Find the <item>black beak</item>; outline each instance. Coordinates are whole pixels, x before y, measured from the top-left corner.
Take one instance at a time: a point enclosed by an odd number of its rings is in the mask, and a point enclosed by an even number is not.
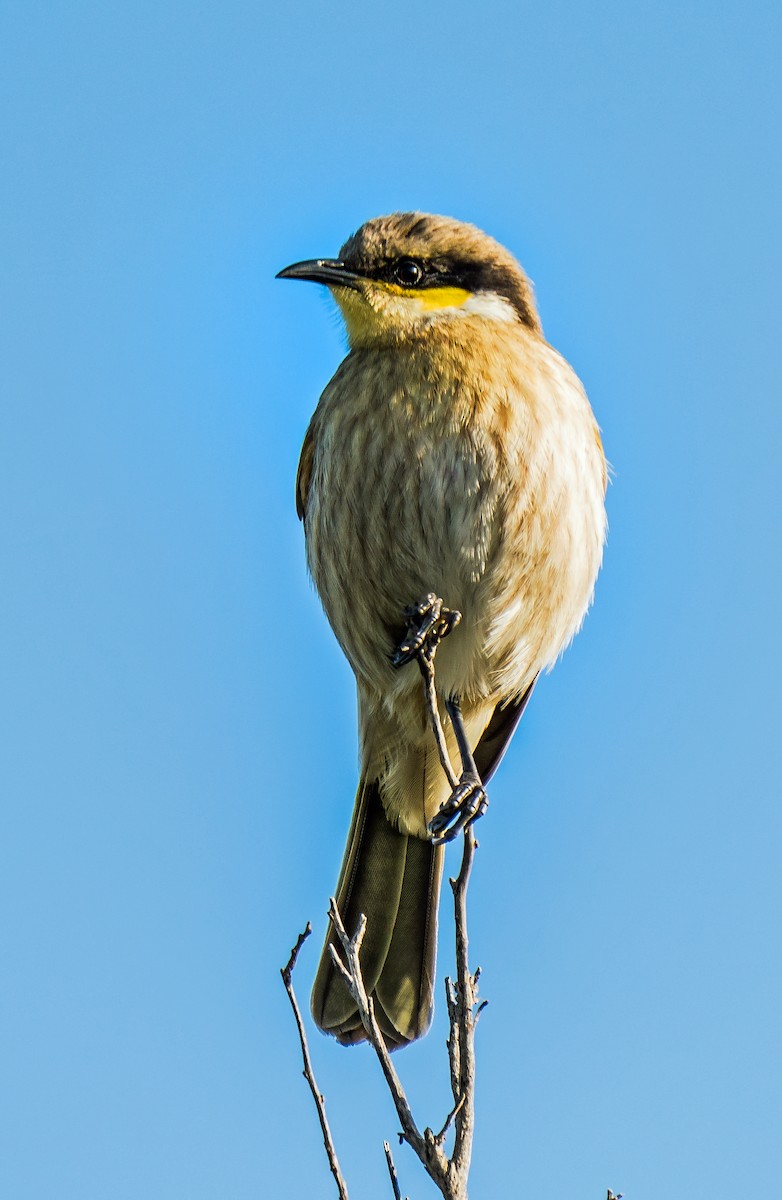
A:
[[[355,272],[347,268],[344,263],[338,260],[319,259],[301,261],[288,266],[277,273],[276,278],[281,279],[296,279],[321,283],[333,287],[341,287],[356,288],[361,277]]]

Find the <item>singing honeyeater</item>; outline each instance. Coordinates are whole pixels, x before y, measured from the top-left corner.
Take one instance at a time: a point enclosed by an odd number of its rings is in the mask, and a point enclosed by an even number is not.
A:
[[[358,693],[360,780],[336,897],[346,928],[352,933],[362,912],[368,924],[361,955],[364,980],[389,1046],[401,1046],[424,1034],[431,1020],[443,838],[486,807],[482,788],[507,746],[539,672],[551,666],[578,630],[591,601],[605,538],[606,465],[597,425],[578,376],[544,337],[529,280],[511,253],[475,227],[451,219],[415,212],[370,219],[344,244],[337,259],[310,260],[287,267],[279,276],[320,282],[329,288],[344,317],[350,351],[323,392],[304,439],[296,487],[297,510],[304,523],[308,566],[335,634],[355,673]],[[432,593],[462,617],[437,652],[436,683],[454,761],[459,723],[474,754],[459,794],[437,821],[452,792],[438,759],[416,664],[397,669],[391,659],[405,634],[405,610]],[[331,961],[326,943],[316,979],[311,1006],[317,1024],[346,1044],[365,1037],[355,1006]]]

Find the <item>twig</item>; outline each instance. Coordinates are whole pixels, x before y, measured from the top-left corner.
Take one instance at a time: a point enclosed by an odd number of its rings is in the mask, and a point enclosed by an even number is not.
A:
[[[395,1200],[402,1200],[401,1193],[395,1166],[390,1146],[387,1140],[383,1142],[384,1150],[390,1178]]]
[[[376,1019],[372,998],[367,995],[360,964],[360,951],[366,929],[366,920],[363,915],[353,937],[347,934],[335,901],[331,900],[329,914],[344,955],[344,963],[334,945],[330,950],[335,965],[354,999],[367,1036],[378,1058],[402,1126],[402,1136],[409,1144],[446,1200],[462,1200],[466,1197],[475,1121],[475,1056],[474,1049],[475,1011],[479,971],[471,973],[469,967],[466,904],[467,891],[476,845],[472,828],[465,830],[462,865],[457,879],[452,880],[456,929],[457,983],[447,982],[447,997],[450,1026],[448,1045],[454,1106],[439,1135],[428,1128],[420,1133]],[[443,1149],[443,1142],[451,1123],[455,1129],[453,1154],[448,1158]]]
[[[456,1126],[453,1152],[448,1164],[448,1181],[455,1196],[465,1195],[471,1157],[475,1118],[475,1066],[474,1033],[477,1020],[485,1005],[485,1001],[474,1011],[477,1004],[479,969],[473,974],[469,970],[467,919],[467,892],[477,841],[469,824],[464,831],[464,847],[461,867],[457,878],[450,881],[453,894],[456,941],[456,985],[446,978],[446,997],[450,1028],[447,1044],[454,1106],[439,1135],[433,1135],[437,1144],[441,1145],[452,1122]],[[417,657],[424,680],[427,706],[441,764],[452,787],[456,787],[459,781],[450,761],[439,714],[434,675],[434,645],[430,654],[424,649]]]
[[[466,1200],[475,1119],[474,1106],[475,1072],[474,1035],[476,1020],[484,1004],[476,1009],[479,972],[469,972],[466,901],[468,884],[476,845],[471,826],[464,832],[464,850],[459,876],[451,881],[456,929],[456,983],[446,979],[446,996],[450,1027],[448,1046],[450,1073],[454,1105],[437,1135],[428,1127],[420,1133],[375,1015],[372,997],[367,994],[360,963],[360,953],[367,923],[363,913],[354,936],[348,936],[334,898],[330,901],[329,915],[344,955],[344,963],[335,945],[328,947],[336,968],[351,993],[368,1038],[379,1061],[403,1129],[399,1139],[406,1140],[446,1200]],[[290,960],[281,973],[297,1023],[304,1064],[304,1072],[317,1108],[330,1168],[337,1184],[340,1200],[349,1200],[326,1117],[325,1103],[314,1078],[302,1020],[290,978],[299,952],[311,929],[309,924],[291,952]],[[395,1200],[402,1200],[389,1144],[384,1144]],[[442,1146],[451,1126],[455,1127],[454,1148],[449,1159]]]
[[[474,1010],[476,1003],[479,971],[472,975],[469,968],[466,899],[472,865],[477,844],[472,827],[468,826],[464,833],[464,848],[460,872],[456,880],[450,880],[453,893],[456,934],[456,985],[452,990],[452,1003],[448,1005],[451,1027],[448,1047],[451,1065],[452,1090],[458,1106],[454,1114],[455,1135],[454,1146],[449,1166],[449,1176],[460,1191],[455,1191],[455,1195],[466,1195],[466,1187],[471,1158],[475,1118],[475,1062],[474,1041],[475,1021]]]
[[[440,1132],[435,1135],[435,1141],[439,1144],[443,1144],[448,1131],[457,1115],[460,1111],[465,1102],[465,1096],[462,1094],[447,1116]]]
[[[329,951],[335,967],[350,992],[369,1041],[377,1057],[402,1126],[401,1140],[407,1141],[445,1200],[467,1200],[467,1185],[475,1123],[475,1027],[485,1002],[477,1006],[479,969],[473,974],[469,970],[466,895],[477,843],[471,825],[464,828],[464,850],[458,878],[451,879],[456,935],[456,984],[446,978],[446,998],[450,1030],[447,1045],[454,1103],[438,1135],[428,1127],[420,1133],[375,1015],[373,999],[367,992],[359,959],[367,923],[364,913],[352,937],[347,932],[334,899],[330,901],[329,915],[344,957],[344,962],[336,946],[329,942]],[[439,711],[433,660],[437,645],[461,617],[450,611],[441,628],[435,626],[440,617],[442,603],[432,593],[431,600],[439,606],[430,625],[435,634],[416,656],[424,680],[426,708],[443,770],[453,790],[460,781],[452,767]],[[310,930],[309,923],[293,950],[287,967],[281,972],[296,1018],[305,1066],[304,1072],[316,1103],[330,1166],[340,1192],[340,1200],[347,1200],[347,1191],[340,1171],[325,1114],[325,1105],[314,1079],[301,1018],[291,984],[291,974],[299,951]],[[389,1143],[383,1145],[395,1200],[402,1200]],[[448,1157],[442,1147],[451,1125],[455,1131],[452,1155]],[[609,1194],[608,1200],[621,1200]]]
[[[426,1130],[423,1136],[418,1129],[403,1087],[390,1058],[390,1054],[375,1016],[372,998],[367,995],[359,959],[360,950],[366,930],[366,918],[362,913],[356,933],[351,938],[347,933],[334,898],[330,902],[329,915],[345,956],[344,964],[333,944],[329,946],[334,965],[343,979],[357,1007],[365,1031],[378,1059],[402,1126],[402,1135],[414,1151],[429,1175],[442,1191],[449,1163],[430,1130]]]
[[[330,1168],[338,1189],[340,1200],[349,1200],[347,1188],[341,1171],[326,1114],[324,1098],[317,1085],[312,1068],[306,1036],[301,1015],[292,984],[292,975],[301,947],[312,932],[309,921],[304,931],[300,934],[290,956],[288,963],[280,972],[294,1013],[298,1031],[304,1066],[303,1074],[309,1086],[316,1105],[317,1111]]]

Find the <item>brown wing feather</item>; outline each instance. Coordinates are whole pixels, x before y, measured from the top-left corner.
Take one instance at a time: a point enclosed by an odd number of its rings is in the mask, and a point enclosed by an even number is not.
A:
[[[488,781],[498,766],[527,705],[537,680],[537,675],[521,697],[509,703],[497,706],[474,752],[474,756],[479,775],[484,784]]]
[[[296,509],[299,519],[303,520],[305,515],[309,488],[312,473],[314,454],[314,440],[311,424],[305,435],[299,462],[296,481]]]

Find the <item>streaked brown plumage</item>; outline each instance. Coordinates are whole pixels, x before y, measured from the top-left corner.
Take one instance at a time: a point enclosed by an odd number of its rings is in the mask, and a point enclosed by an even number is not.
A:
[[[432,845],[427,827],[449,794],[426,719],[420,676],[414,665],[394,672],[389,659],[404,633],[403,609],[433,591],[463,620],[437,652],[438,694],[458,697],[483,781],[496,767],[540,671],[550,666],[578,630],[591,600],[605,536],[605,462],[595,420],[576,374],[543,337],[529,282],[510,252],[470,225],[419,213],[402,213],[369,221],[343,246],[339,259],[296,264],[280,274],[327,283],[346,318],[350,352],[325,390],[306,433],[297,482],[297,507],[305,526],[308,563],[332,627],[357,676],[362,774],[336,899],[349,931],[363,911],[368,923],[362,958],[363,974],[390,1046],[403,1045],[424,1033],[431,1019],[442,848]],[[324,950],[311,1001],[317,1024],[346,1043],[364,1038],[353,1003]],[[445,722],[455,762],[452,727]]]

